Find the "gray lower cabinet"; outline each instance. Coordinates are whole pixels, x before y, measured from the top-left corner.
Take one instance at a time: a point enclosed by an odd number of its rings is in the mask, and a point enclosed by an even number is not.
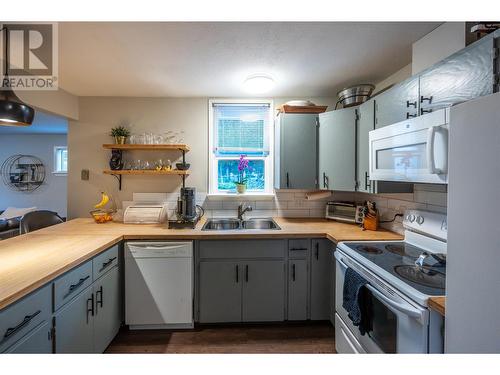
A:
[[[317,150],[318,114],[281,113],[276,117],[275,128],[275,176],[274,180],[276,189],[316,189],[318,180],[318,160]]]
[[[247,322],[272,321],[283,321],[285,310],[285,262],[281,260],[254,260],[244,262],[245,276],[242,293],[242,321]]]
[[[56,341],[55,339],[55,353],[94,353],[94,348],[93,339],[94,335],[93,326],[94,302],[94,295],[92,286],[90,286],[73,299],[73,300],[61,308],[54,316]]]
[[[15,354],[48,354],[52,353],[52,343],[51,326],[50,322],[46,321],[34,329],[24,337],[6,351],[6,353]]]
[[[333,246],[329,240],[323,239],[312,239],[311,264],[311,289],[310,316],[311,320],[330,320],[330,315],[331,277],[332,277],[330,260]]]
[[[119,272],[118,267],[114,267],[108,272],[94,283],[95,306],[94,325],[94,352],[102,354],[118,332],[121,324],[121,296]]]
[[[308,280],[308,263],[307,259],[289,259],[288,276],[288,320],[306,320],[308,317],[308,289],[309,285]]]
[[[199,265],[199,321],[202,323],[240,322],[242,318],[241,312],[242,292],[242,271],[239,263],[232,261],[202,261]]]
[[[118,266],[113,268],[107,273],[78,295],[54,314],[55,339],[55,353],[102,353],[117,333],[121,323],[121,298]]]
[[[357,112],[356,108],[347,108],[323,113],[319,115],[319,188],[329,190],[354,191],[356,179],[355,175],[356,167],[356,140],[355,136],[356,132]]]

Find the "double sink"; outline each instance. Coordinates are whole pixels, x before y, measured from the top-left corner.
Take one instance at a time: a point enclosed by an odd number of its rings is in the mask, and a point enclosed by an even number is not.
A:
[[[246,220],[241,220],[234,218],[220,218],[216,219],[208,219],[202,228],[202,231],[217,230],[281,230],[277,223],[271,218],[254,218]]]

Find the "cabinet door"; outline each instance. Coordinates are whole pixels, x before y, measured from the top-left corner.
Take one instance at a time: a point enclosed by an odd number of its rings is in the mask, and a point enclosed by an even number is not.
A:
[[[317,186],[317,130],[317,114],[289,114],[285,113],[279,115],[280,139],[280,162],[279,171],[280,175],[278,188],[285,189],[315,189]]]
[[[311,256],[311,320],[330,320],[330,302],[331,268],[331,255],[333,245],[330,241],[321,239],[315,239],[313,242],[313,246]]]
[[[307,259],[295,259],[289,260],[288,279],[288,320],[307,320],[308,304],[308,264]]]
[[[199,263],[199,322],[204,323],[241,322],[241,292],[243,277],[242,266],[236,262],[226,261],[204,261]]]
[[[320,188],[328,190],[334,190],[355,191],[355,158],[356,142],[355,138],[356,126],[356,108],[347,108],[323,113],[319,115],[320,126],[319,127],[319,154]]]
[[[375,128],[375,103],[374,99],[371,99],[359,106],[358,110],[359,118],[357,124],[357,138],[356,142],[357,162],[357,191],[371,193],[372,189],[371,183],[369,179],[369,132]]]
[[[94,334],[93,323],[94,299],[92,287],[89,287],[79,295],[57,312],[55,316],[55,332],[56,338],[55,353],[94,353]]]
[[[494,40],[491,36],[484,39],[473,44],[445,59],[439,63],[425,71],[420,76],[420,89],[421,111],[424,113],[453,105],[453,104],[473,99],[480,96],[491,94],[495,85],[494,62],[495,57]]]
[[[95,305],[94,328],[94,350],[98,353],[102,353],[117,334],[121,324],[121,296],[118,267],[114,267],[102,277],[96,281],[94,285]]]
[[[263,260],[261,261],[249,261],[242,263],[244,270],[244,278],[242,298],[242,318],[244,322],[271,321],[284,321],[285,299],[285,265],[284,261],[277,260],[273,261],[269,260]]]
[[[29,333],[10,348],[8,349],[6,353],[17,354],[48,354],[52,353],[51,325],[50,323],[46,321]]]
[[[374,98],[375,102],[375,127],[378,128],[396,123],[418,115],[419,82],[418,77],[411,77],[377,96]]]

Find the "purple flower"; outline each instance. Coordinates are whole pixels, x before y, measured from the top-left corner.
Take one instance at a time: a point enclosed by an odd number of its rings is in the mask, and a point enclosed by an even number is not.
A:
[[[249,164],[249,160],[245,158],[245,155],[240,155],[239,161],[238,164],[239,177],[236,183],[241,184],[246,184],[246,180],[244,171],[247,169],[250,169]]]

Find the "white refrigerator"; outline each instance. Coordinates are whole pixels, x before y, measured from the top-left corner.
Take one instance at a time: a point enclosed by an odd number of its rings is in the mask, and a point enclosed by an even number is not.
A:
[[[450,120],[448,194],[448,246],[446,291],[445,353],[500,353],[500,92],[451,107]]]

